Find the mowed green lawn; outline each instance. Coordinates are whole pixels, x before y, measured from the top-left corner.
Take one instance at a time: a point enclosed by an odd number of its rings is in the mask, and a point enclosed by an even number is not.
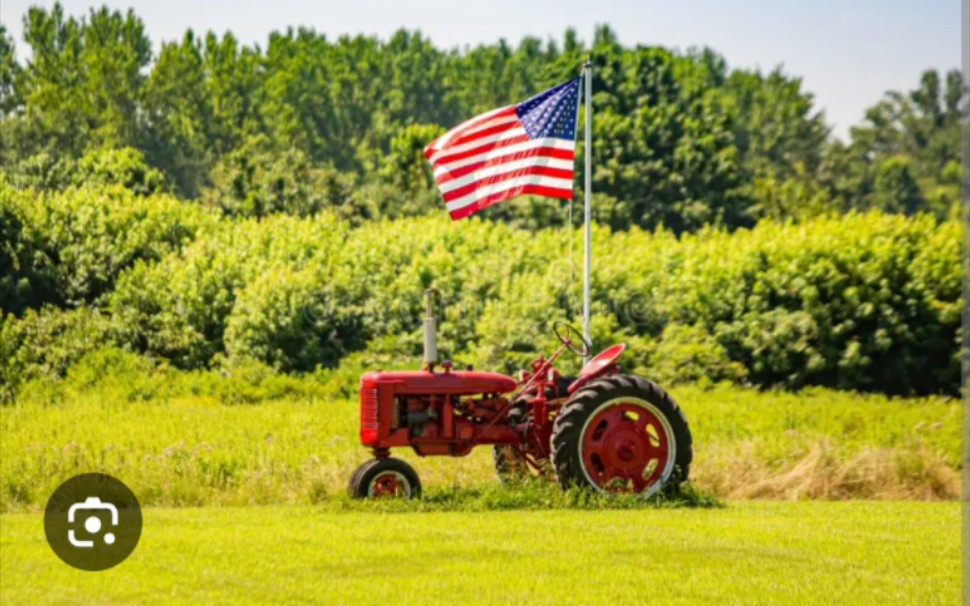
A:
[[[374,513],[301,506],[147,509],[141,543],[129,559],[114,569],[96,573],[79,572],[60,562],[46,544],[40,513],[10,514],[0,517],[0,584],[3,604],[176,603],[473,604],[842,604],[955,604],[959,602],[960,511],[958,502],[730,502],[726,508],[672,509]]]

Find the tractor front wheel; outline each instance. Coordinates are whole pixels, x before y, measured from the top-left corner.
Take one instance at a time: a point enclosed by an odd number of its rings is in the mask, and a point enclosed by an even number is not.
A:
[[[349,490],[351,498],[403,498],[410,499],[419,497],[421,492],[421,485],[417,474],[411,466],[402,460],[393,458],[381,458],[368,461],[358,468],[354,473],[350,482]]]
[[[581,389],[563,407],[554,424],[551,440],[553,464],[563,488],[575,485],[588,486],[600,492],[625,492],[650,496],[666,485],[676,485],[687,479],[692,458],[692,439],[686,419],[676,402],[660,386],[639,377],[623,375],[613,375],[596,380]]]

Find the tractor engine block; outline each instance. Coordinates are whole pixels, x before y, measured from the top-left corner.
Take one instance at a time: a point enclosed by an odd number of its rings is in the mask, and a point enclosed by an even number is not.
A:
[[[371,372],[361,378],[360,401],[360,435],[362,444],[377,450],[400,446],[411,446],[420,454],[464,454],[481,440],[517,441],[521,438],[503,419],[510,407],[508,398],[503,395],[514,391],[515,381],[509,377],[492,373],[469,371],[451,371],[449,366],[444,372],[417,371]]]
[[[396,429],[406,427],[410,429],[412,437],[433,436],[441,435],[440,420],[449,414],[442,409],[448,402],[449,396],[397,396],[397,413],[394,417],[396,421],[391,428]],[[483,396],[479,398],[467,398],[451,397],[450,405],[457,421],[464,421],[479,424],[491,422],[499,413],[508,408],[508,400],[500,397]]]

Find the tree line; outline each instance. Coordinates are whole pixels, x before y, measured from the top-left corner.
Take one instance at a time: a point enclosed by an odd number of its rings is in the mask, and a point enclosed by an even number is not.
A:
[[[968,89],[959,72],[926,71],[913,91],[889,93],[869,109],[847,143],[836,140],[801,80],[780,70],[730,69],[725,58],[709,48],[679,52],[655,46],[623,46],[608,26],[600,26],[588,45],[569,29],[560,40],[522,39],[516,46],[504,41],[462,49],[440,49],[419,32],[401,30],[386,40],[361,35],[330,38],[304,26],[270,34],[265,47],[240,43],[231,33],[199,35],[189,29],[180,40],[164,42],[156,54],[139,16],[101,6],[80,17],[70,16],[56,3],[51,9],[31,8],[24,17],[24,46],[15,54],[15,43],[0,24],[0,167],[14,187],[56,191],[84,183],[120,183],[140,193],[168,192],[235,216],[312,215],[326,209],[354,223],[442,211],[421,149],[438,134],[472,115],[525,98],[576,75],[588,49],[595,66],[594,186],[596,220],[617,230],[663,226],[679,234],[712,224],[728,228],[750,226],[762,218],[787,219],[858,209],[952,217],[959,200],[960,111]],[[529,199],[490,209],[487,217],[530,227],[560,224],[566,219],[560,204]]]

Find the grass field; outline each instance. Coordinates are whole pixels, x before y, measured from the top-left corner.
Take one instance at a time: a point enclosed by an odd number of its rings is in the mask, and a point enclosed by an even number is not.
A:
[[[571,511],[509,511],[470,515],[460,512],[374,513],[308,506],[147,509],[141,542],[127,562],[101,573],[79,572],[61,563],[45,543],[40,514],[3,514],[0,568],[3,604],[78,604],[99,603],[194,604],[213,603],[442,604],[504,603],[513,604],[837,604],[954,604],[959,602],[960,512],[958,503],[864,502],[730,502],[726,508]]]
[[[404,457],[415,463],[427,490],[419,502],[352,502],[342,493],[353,468],[369,456],[357,443],[358,409],[342,380],[336,390],[320,379],[273,376],[252,383],[215,374],[158,376],[127,373],[119,378],[94,375],[28,388],[15,405],[0,407],[0,600],[3,604],[222,603],[434,604],[441,603],[590,604],[950,604],[959,600],[960,506],[952,501],[959,493],[960,405],[948,398],[899,399],[814,389],[795,394],[728,387],[681,386],[671,390],[688,414],[694,436],[695,460],[687,500],[651,502],[597,497],[581,491],[565,493],[546,481],[508,489],[496,481],[488,448],[461,459]],[[130,485],[146,508],[143,540],[129,561],[110,571],[84,574],[61,563],[45,543],[40,510],[53,488],[76,473],[98,470],[115,475]]]
[[[353,400],[329,398],[308,378],[294,388],[273,393],[256,403],[228,404],[225,389],[217,396],[167,391],[151,380],[127,377],[124,385],[109,380],[63,386],[58,396],[45,395],[0,408],[0,512],[40,509],[57,484],[76,474],[93,470],[114,474],[130,485],[144,505],[175,506],[319,503],[343,492],[352,470],[370,455],[357,443],[358,405]],[[838,499],[850,498],[951,499],[959,496],[960,406],[957,400],[941,398],[909,400],[814,389],[797,394],[764,392],[725,386],[711,389],[685,386],[671,390],[686,411],[694,435],[695,459],[691,478],[703,491],[723,498]],[[479,448],[466,458],[418,458],[404,451],[397,454],[415,463],[426,488],[476,487],[496,484],[489,448]]]

